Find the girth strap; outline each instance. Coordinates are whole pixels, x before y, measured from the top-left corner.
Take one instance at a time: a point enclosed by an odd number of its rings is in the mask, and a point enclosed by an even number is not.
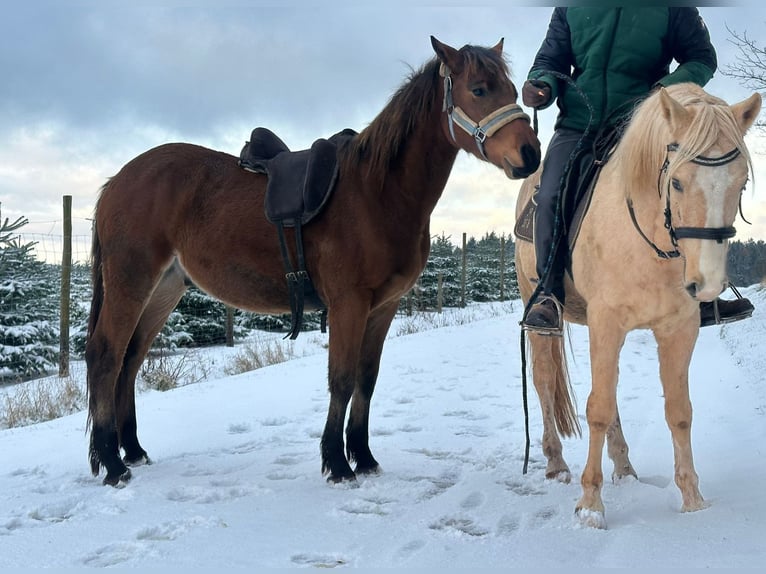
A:
[[[286,241],[283,221],[275,222],[278,232],[280,248],[285,268],[291,312],[291,328],[285,337],[293,340],[297,338],[301,331],[302,326],[306,292],[314,293],[314,288],[305,266],[305,260],[302,236],[302,225],[298,221],[294,226],[296,240],[297,262],[297,269],[293,268]],[[323,306],[321,320],[321,331],[326,333],[327,308]]]

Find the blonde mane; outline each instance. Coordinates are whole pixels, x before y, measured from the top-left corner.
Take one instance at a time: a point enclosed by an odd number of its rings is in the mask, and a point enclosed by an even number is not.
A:
[[[747,161],[751,175],[753,171],[752,162],[739,127],[729,105],[723,100],[709,94],[696,84],[682,83],[665,88],[668,94],[687,110],[693,112],[692,120],[680,140],[676,141],[662,112],[659,93],[654,93],[637,107],[613,158],[619,161],[622,172],[625,176],[623,183],[626,197],[633,197],[644,191],[655,191],[661,167],[667,157],[669,162],[668,167],[659,180],[660,190],[667,189],[668,183],[680,166],[701,155],[710,155],[708,150],[718,142],[724,147],[723,154],[736,147]],[[678,152],[667,156],[667,146],[672,143],[678,144]]]

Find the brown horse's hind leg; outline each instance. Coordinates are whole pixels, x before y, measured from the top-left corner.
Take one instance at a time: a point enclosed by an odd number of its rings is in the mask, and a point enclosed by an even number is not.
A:
[[[369,424],[370,404],[378,376],[381,355],[386,336],[398,306],[398,299],[375,311],[368,320],[362,344],[359,369],[359,375],[351,401],[351,408],[346,433],[346,449],[349,461],[356,461],[355,471],[358,474],[368,474],[377,472],[380,467],[369,449]]]
[[[86,345],[86,360],[88,372],[89,413],[91,422],[90,461],[92,473],[97,476],[102,465],[106,470],[105,484],[116,486],[131,479],[130,472],[120,456],[120,443],[116,413],[118,381],[127,349],[145,305],[159,279],[160,270],[152,272],[146,266],[142,269],[134,267],[129,274],[116,265],[116,271],[103,261],[103,286],[94,286],[94,293],[103,293],[103,301],[92,319],[94,323]],[[141,263],[142,259],[138,253],[124,253],[126,260]]]
[[[344,451],[343,430],[348,404],[354,391],[358,371],[361,343],[370,308],[369,301],[358,297],[348,297],[333,304],[329,309],[328,319],[329,323],[329,379],[330,403],[326,422],[321,441],[322,473],[328,475],[328,482],[338,482],[355,479],[355,475],[349,464]]]
[[[130,466],[134,466],[151,462],[147,454],[138,441],[135,405],[135,380],[141,365],[155,338],[164,325],[169,315],[176,306],[186,290],[185,274],[177,262],[166,271],[143,312],[126,351],[116,390],[116,406],[117,426],[120,445],[124,451],[123,461]]]
[[[115,311],[108,301],[104,301],[98,321],[86,344],[86,361],[88,368],[89,409],[91,422],[90,463],[93,474],[97,476],[102,465],[107,471],[103,483],[115,486],[130,479],[131,474],[120,457],[116,412],[116,389],[122,366],[123,359],[133,327],[141,311],[140,302],[127,300],[120,307],[119,311]]]

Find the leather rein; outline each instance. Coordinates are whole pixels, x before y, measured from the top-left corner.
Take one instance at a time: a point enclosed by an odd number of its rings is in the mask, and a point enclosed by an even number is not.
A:
[[[450,135],[456,143],[454,128],[455,123],[467,133],[473,137],[483,158],[488,161],[484,146],[485,140],[490,137],[505,125],[518,119],[531,120],[518,104],[509,104],[498,109],[488,115],[477,123],[472,120],[459,106],[455,106],[452,97],[452,85],[451,70],[442,62],[438,73],[444,78],[444,97],[442,111],[447,111]]]
[[[671,259],[679,257],[681,253],[678,249],[678,240],[686,238],[709,240],[714,240],[719,243],[735,236],[736,230],[733,226],[713,228],[701,227],[674,227],[672,223],[672,215],[670,205],[670,182],[668,182],[666,193],[666,204],[664,212],[665,220],[664,226],[668,231],[673,249],[666,251],[661,249],[645,235],[638,223],[631,198],[626,200],[632,223],[642,238],[655,252],[661,259]],[[735,160],[740,154],[740,149],[735,149],[719,157],[698,156],[690,160],[693,164],[709,167],[723,166]],[[669,164],[668,154],[679,149],[678,143],[668,144],[665,160],[659,172],[657,188],[660,196],[663,194],[660,185],[662,174],[667,172]]]

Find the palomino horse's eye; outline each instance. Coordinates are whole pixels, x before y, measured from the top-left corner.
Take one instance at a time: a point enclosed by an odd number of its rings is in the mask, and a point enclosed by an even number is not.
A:
[[[673,189],[679,192],[683,192],[683,187],[681,183],[680,183],[678,179],[672,178],[671,182]]]

